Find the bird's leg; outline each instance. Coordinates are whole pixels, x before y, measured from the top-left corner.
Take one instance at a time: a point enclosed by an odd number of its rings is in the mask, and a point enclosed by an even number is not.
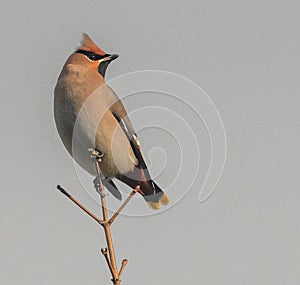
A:
[[[98,169],[97,171],[97,175],[93,181],[93,183],[97,193],[101,196],[103,195],[105,198],[104,188],[102,192],[102,188],[104,187],[101,187],[102,182],[105,178],[101,171],[100,172],[100,167],[98,172]],[[99,168],[99,164],[102,160],[102,158],[104,155],[101,151],[95,148],[91,148],[88,150],[91,158],[95,160],[96,166],[96,170],[98,166]]]
[[[91,158],[95,159],[100,162],[102,161],[102,158],[104,155],[101,151],[96,148],[92,148],[88,149],[89,153],[91,157]]]
[[[93,181],[94,188],[95,188],[97,193],[100,194],[100,182],[98,176],[96,176]]]
[[[101,190],[99,177],[97,176],[96,176],[93,181],[94,187],[95,188],[97,193],[101,196],[102,195]],[[102,175],[101,179],[101,183],[103,180],[104,179],[106,178]],[[110,194],[105,194],[104,192],[103,196],[104,194],[104,197],[109,195]]]

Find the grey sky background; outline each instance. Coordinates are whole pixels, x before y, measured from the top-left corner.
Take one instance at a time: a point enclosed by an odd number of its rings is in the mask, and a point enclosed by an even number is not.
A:
[[[112,1],[55,1],[2,1],[0,5],[1,54],[1,140],[0,245],[0,283],[8,285],[23,284],[109,284],[110,275],[99,249],[104,246],[104,235],[95,223],[56,191],[55,185],[60,183],[82,200],[86,196],[76,176],[72,161],[62,145],[55,129],[53,117],[53,90],[63,63],[79,42],[82,32],[87,32],[105,51],[120,54],[120,58],[109,67],[107,78],[113,78],[128,72],[147,69],[165,70],[187,77],[202,87],[214,102],[224,122],[228,141],[228,152],[225,170],[219,186],[209,200],[202,204],[198,203],[200,177],[187,196],[174,207],[161,214],[136,218],[122,216],[113,227],[113,234],[119,265],[123,257],[130,260],[122,279],[124,284],[244,284],[300,284],[300,248],[299,244],[300,226],[299,162],[300,156],[299,112],[300,108],[299,89],[299,1],[293,1]],[[93,203],[86,199],[88,206],[95,207]],[[152,143],[145,139],[145,148]]]

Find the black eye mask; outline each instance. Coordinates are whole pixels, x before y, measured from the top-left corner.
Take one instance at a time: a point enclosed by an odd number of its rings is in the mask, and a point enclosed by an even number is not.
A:
[[[80,53],[83,54],[93,61],[97,61],[104,58],[108,58],[104,61],[100,62],[100,63],[98,67],[98,72],[104,77],[105,77],[105,73],[107,68],[111,61],[115,60],[120,55],[114,54],[108,54],[100,55],[93,52],[91,52],[83,50],[77,50],[76,53]]]
[[[91,52],[83,50],[77,50],[76,53],[80,53],[86,55],[89,59],[93,61],[97,61],[110,55],[107,54],[101,55],[100,55],[93,52]]]

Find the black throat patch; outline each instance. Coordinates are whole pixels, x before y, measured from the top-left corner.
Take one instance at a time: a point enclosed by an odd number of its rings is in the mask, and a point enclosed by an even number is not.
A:
[[[101,62],[100,63],[98,67],[98,71],[104,78],[105,76],[106,70],[110,62],[108,59],[107,61]]]

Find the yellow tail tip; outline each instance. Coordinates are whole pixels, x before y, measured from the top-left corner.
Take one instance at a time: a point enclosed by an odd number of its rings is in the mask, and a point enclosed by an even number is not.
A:
[[[154,210],[158,210],[160,208],[160,204],[158,201],[157,203],[151,202],[147,202],[148,206],[152,209]]]
[[[165,193],[160,197],[159,201],[155,203],[156,202],[150,202],[152,201],[147,202],[148,205],[151,209],[156,210],[160,209],[160,205],[167,205],[169,202],[169,198],[167,194]]]
[[[160,199],[159,202],[163,205],[168,205],[169,202],[169,198],[167,194],[165,192]]]

